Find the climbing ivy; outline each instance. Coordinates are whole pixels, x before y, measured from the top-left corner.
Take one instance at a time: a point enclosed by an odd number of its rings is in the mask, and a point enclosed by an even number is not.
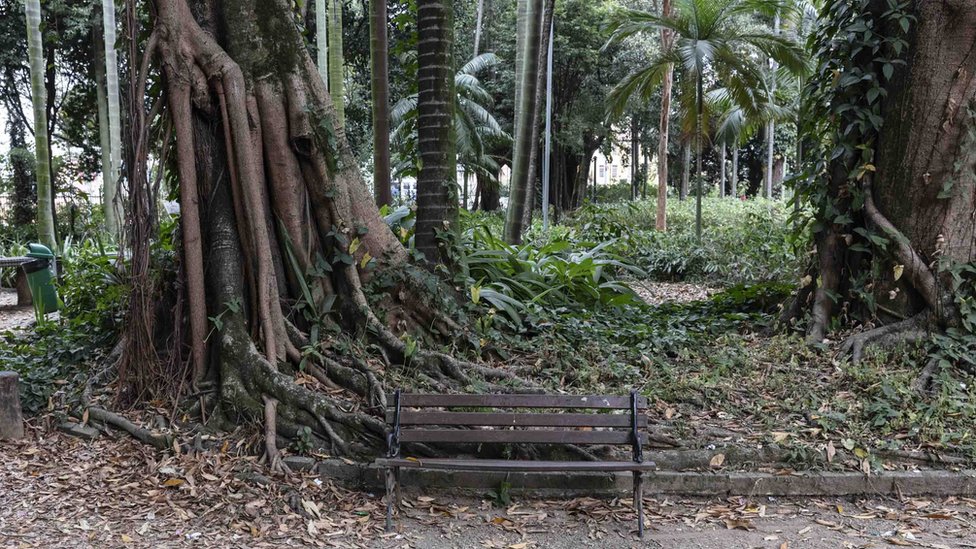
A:
[[[808,41],[816,63],[815,73],[803,91],[801,136],[808,152],[801,175],[794,182],[796,191],[793,200],[811,207],[794,209],[795,237],[804,239],[831,228],[842,234],[848,249],[871,257],[875,252],[887,250],[888,238],[866,227],[861,216],[864,204],[863,179],[874,170],[875,143],[883,125],[882,106],[890,84],[908,49],[907,34],[916,18],[909,12],[910,0],[888,0],[884,3],[868,0],[828,0],[823,7],[817,28]],[[851,269],[850,290],[873,315],[874,305],[870,290],[879,270],[875,265],[867,269]]]

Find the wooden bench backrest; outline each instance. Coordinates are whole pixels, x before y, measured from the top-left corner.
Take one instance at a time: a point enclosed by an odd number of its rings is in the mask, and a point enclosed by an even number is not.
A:
[[[641,396],[500,394],[485,395],[410,394],[399,394],[399,419],[396,394],[388,395],[387,422],[398,427],[397,442],[452,443],[543,443],[566,444],[634,444],[634,429],[645,431],[647,426],[647,399]],[[470,409],[488,409],[492,411],[474,411]]]

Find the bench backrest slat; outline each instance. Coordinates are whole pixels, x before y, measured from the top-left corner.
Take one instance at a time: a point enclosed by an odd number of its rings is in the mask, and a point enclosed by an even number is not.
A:
[[[647,441],[639,432],[647,430],[647,399],[638,395],[619,396],[615,395],[474,394],[418,394],[400,393],[398,402],[395,394],[389,396],[385,419],[393,426],[390,452],[397,453],[400,443],[509,443],[634,445],[636,440]],[[634,446],[635,456],[639,456],[639,446]]]
[[[429,425],[538,427],[606,427],[629,428],[633,425],[631,414],[585,413],[540,413],[506,412],[491,413],[481,412],[455,412],[402,410],[400,416],[400,426],[408,426]],[[647,415],[641,414],[638,418],[638,428],[647,428]],[[391,424],[394,420],[395,412],[387,411],[386,421]]]
[[[630,431],[560,430],[495,430],[479,429],[469,430],[447,429],[411,429],[400,432],[400,442],[499,443],[586,444],[630,444],[632,440]]]
[[[480,407],[503,408],[566,408],[599,409],[631,409],[631,400],[629,396],[585,395],[554,395],[508,394],[477,395],[469,394],[411,394],[403,393],[400,397],[401,407]],[[646,397],[638,397],[638,408],[643,409],[647,407]],[[388,405],[393,405],[394,395],[387,395]]]

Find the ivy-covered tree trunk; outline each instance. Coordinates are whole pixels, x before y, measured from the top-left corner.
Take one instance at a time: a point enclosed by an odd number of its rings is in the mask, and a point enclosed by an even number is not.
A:
[[[375,413],[383,409],[385,384],[412,357],[410,382],[441,390],[472,384],[473,377],[498,378],[508,374],[426,350],[430,344],[457,332],[459,326],[448,314],[450,293],[439,288],[423,271],[408,268],[406,252],[379,216],[325,88],[294,21],[292,4],[289,0],[218,1],[159,0],[153,42],[165,78],[167,109],[171,116],[181,194],[182,251],[194,355],[206,361],[196,382],[215,398],[204,403],[208,415],[234,422],[261,421],[270,413],[278,434],[287,437],[308,436],[312,444],[346,454],[383,444],[384,423]],[[205,354],[197,318],[214,319],[201,327],[212,349]],[[267,445],[268,458],[277,463],[273,435]],[[347,389],[342,395],[316,390],[315,386]],[[392,330],[409,334],[410,348]],[[365,285],[373,283],[378,289],[371,300]],[[367,361],[366,346],[379,350]],[[296,375],[314,378],[297,383]]]
[[[834,112],[832,151],[824,151],[830,162],[811,157],[815,173],[826,173],[805,191],[816,207],[818,263],[797,300],[812,302],[812,315],[807,332],[808,341],[819,344],[827,335],[827,327],[842,305],[848,314],[859,311],[885,325],[850,338],[845,346],[858,360],[865,345],[925,340],[934,332],[962,330],[971,334],[976,324],[970,304],[976,291],[976,219],[972,216],[976,191],[976,57],[971,53],[976,40],[976,13],[971,2],[915,2],[894,11],[883,2],[843,2],[836,0],[826,4],[816,38],[820,52],[819,74],[842,74],[836,85],[811,84],[818,101],[811,112],[815,118]],[[866,39],[860,31],[866,21],[878,31]],[[860,40],[868,40],[873,47],[864,47]],[[963,366],[973,367],[973,359]]]

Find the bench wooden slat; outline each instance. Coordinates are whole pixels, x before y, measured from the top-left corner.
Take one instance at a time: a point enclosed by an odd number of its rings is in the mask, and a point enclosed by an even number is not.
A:
[[[650,471],[656,469],[655,463],[646,461],[642,463],[623,461],[526,461],[483,459],[435,459],[419,458],[415,459],[399,458],[382,458],[375,461],[381,467],[427,468],[449,470],[472,470],[542,472],[623,471]]]
[[[630,428],[632,424],[631,414],[581,413],[532,413],[500,412],[496,413],[424,411],[402,410],[400,416],[400,426],[428,425],[506,426],[571,427],[611,427]],[[638,428],[647,428],[647,416],[641,413],[638,417]],[[393,423],[395,413],[389,410],[386,414],[386,422]]]
[[[632,434],[628,431],[558,430],[521,430],[477,429],[469,430],[447,429],[414,429],[400,431],[400,442],[440,442],[463,443],[540,443],[563,444],[631,444]]]
[[[503,408],[581,408],[610,409],[631,409],[631,400],[629,396],[595,395],[547,395],[525,394],[492,394],[484,395],[462,394],[414,394],[402,393],[400,400],[401,407],[480,407]],[[638,408],[643,409],[647,408],[647,398],[638,396]],[[388,406],[395,406],[395,396],[391,394],[387,396]]]

